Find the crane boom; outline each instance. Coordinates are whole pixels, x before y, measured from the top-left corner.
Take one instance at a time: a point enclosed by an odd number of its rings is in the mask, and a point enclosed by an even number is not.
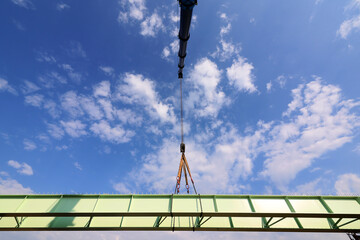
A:
[[[178,57],[179,55],[179,61],[178,68],[179,66],[178,74],[178,78],[181,79],[183,78],[183,74],[182,72],[184,67],[184,63],[186,55],[187,41],[188,41],[190,37],[190,32],[189,34],[193,9],[196,4],[197,4],[197,0],[177,0],[179,1],[180,9],[181,9],[180,16],[180,27],[179,34],[178,36],[180,41],[179,48]]]

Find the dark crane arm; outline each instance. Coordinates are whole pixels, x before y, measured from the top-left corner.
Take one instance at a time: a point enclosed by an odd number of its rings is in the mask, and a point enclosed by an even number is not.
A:
[[[178,37],[179,37],[180,42],[178,55],[179,57],[179,63],[178,65],[179,69],[178,74],[178,78],[183,78],[183,74],[182,71],[184,67],[184,63],[186,55],[187,42],[190,37],[190,33],[189,35],[191,21],[193,9],[196,4],[197,4],[197,0],[178,0],[181,9],[180,16],[180,28]]]

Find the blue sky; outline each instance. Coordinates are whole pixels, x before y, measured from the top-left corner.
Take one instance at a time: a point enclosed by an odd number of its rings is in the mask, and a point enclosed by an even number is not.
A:
[[[178,22],[179,9],[176,1],[156,0],[80,1],[3,0],[0,4],[0,166],[0,194],[35,193],[172,193],[180,157],[179,148],[179,82],[177,78]],[[189,164],[199,193],[262,194],[360,194],[360,135],[360,101],[359,97],[360,83],[360,0],[339,1],[317,0],[295,1],[208,1],[200,1],[195,8],[184,73],[185,140]],[[307,235],[310,240],[316,235]],[[45,239],[49,235],[38,235]]]

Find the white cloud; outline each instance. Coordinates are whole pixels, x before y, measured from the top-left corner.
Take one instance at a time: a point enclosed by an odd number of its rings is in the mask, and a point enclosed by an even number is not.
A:
[[[170,60],[170,55],[175,55],[176,53],[176,57],[177,56],[179,40],[175,40],[168,46],[164,47],[163,52],[162,50],[162,54],[161,56],[163,59]]]
[[[49,53],[42,51],[37,51],[36,53],[37,55],[36,60],[40,62],[55,63],[56,63],[56,61],[55,57],[51,56]]]
[[[150,191],[160,192],[169,191],[175,184],[176,169],[179,163],[180,158],[178,142],[171,141],[170,139],[164,139],[162,145],[154,153],[146,155],[143,159],[142,165],[140,169],[136,169],[133,174],[133,177],[138,176],[137,184],[145,185],[150,188]],[[198,154],[200,158],[195,158],[194,160],[188,154],[188,161],[193,174],[195,174],[193,167],[199,164],[199,160],[203,166],[203,164],[205,155]],[[199,152],[199,148],[193,149],[191,144],[187,143],[187,151],[193,155]],[[192,177],[197,181],[196,175]],[[192,150],[197,150],[196,153]],[[193,161],[196,161],[195,165]]]
[[[120,11],[117,19],[119,23],[120,22],[127,23],[129,19],[129,16],[127,12],[124,12]]]
[[[34,191],[30,188],[27,188],[15,180],[10,178],[6,178],[6,179],[0,177],[0,193],[1,195],[16,194],[32,194],[33,192]]]
[[[228,17],[226,13],[221,13],[220,16],[221,19],[228,21]]]
[[[341,36],[344,39],[346,39],[351,32],[355,30],[359,30],[360,28],[360,15],[359,15],[347,20],[346,20],[341,24],[339,30],[338,28],[337,34]]]
[[[114,183],[113,185],[113,189],[121,194],[128,194],[132,193],[132,192],[125,183],[120,182],[118,183]]]
[[[236,60],[234,60],[232,66],[226,69],[226,73],[229,80],[230,85],[234,86],[240,91],[245,91],[251,93],[258,91],[254,84],[254,77],[252,73],[252,71],[254,68],[252,64],[247,62],[245,58],[240,57]]]
[[[13,3],[21,7],[23,7],[29,9],[35,9],[35,7],[33,3],[29,0],[11,0]]]
[[[78,117],[84,115],[84,113],[87,113],[91,119],[99,120],[100,119],[104,116],[103,112],[104,110],[107,116],[108,113],[108,109],[104,108],[104,107],[100,102],[100,106],[95,103],[94,99],[90,96],[90,97],[82,95],[78,96],[75,91],[68,91],[60,97],[60,100],[62,108],[70,114],[70,116],[74,117]],[[100,87],[95,87],[94,90],[94,94],[97,95],[105,94],[104,89],[98,88]],[[101,99],[98,101],[106,101],[102,99]],[[101,105],[103,107],[101,110],[100,107]]]
[[[68,148],[68,146],[64,145],[60,146],[56,146],[55,149],[59,151],[63,150],[67,150]]]
[[[25,96],[25,103],[35,107],[41,107],[44,100],[44,99],[43,95],[38,94],[34,94],[34,95]]]
[[[177,26],[173,26],[173,28],[171,29],[169,33],[171,37],[177,37],[179,32],[179,27]]]
[[[27,139],[24,139],[23,143],[24,145],[24,149],[27,150],[33,150],[37,148],[36,144],[32,141]]]
[[[120,125],[116,125],[115,127],[111,127],[109,123],[107,121],[103,120],[98,123],[94,123],[90,128],[90,129],[95,135],[99,136],[102,140],[117,143],[125,143],[130,141],[131,139],[135,134],[133,131],[128,130],[124,130]]]
[[[56,6],[56,7],[58,11],[62,11],[68,8],[69,8],[71,7],[67,4],[60,2],[62,3],[58,3]]]
[[[103,149],[103,153],[108,154],[110,154],[112,151],[110,147],[106,145],[105,145]]]
[[[144,36],[148,36],[155,37],[156,33],[160,31],[160,30],[164,30],[164,26],[162,20],[162,19],[157,13],[153,13],[151,16],[146,18],[141,24],[141,30],[140,34]]]
[[[179,48],[179,40],[175,39],[177,40],[175,40],[171,43],[170,44],[170,48],[172,53],[174,54],[178,52]]]
[[[147,126],[146,132],[161,136],[163,132],[160,130],[158,126],[152,125],[148,127]]]
[[[108,120],[114,120],[114,109],[111,101],[107,99],[98,99],[98,103],[101,105],[103,112],[104,110],[105,115]]]
[[[91,96],[81,95],[77,95],[74,91],[70,91],[66,93],[60,97],[62,108],[70,114],[72,118],[83,116],[85,112],[89,117],[88,119],[93,120],[100,120],[105,117],[111,121],[118,119],[122,122],[131,124],[140,125],[142,121],[142,117],[137,115],[133,111],[126,109],[117,109],[113,106],[113,102],[108,98],[111,96],[110,85],[109,81],[103,81],[93,87],[93,94],[96,98]],[[163,104],[159,103],[154,105],[154,109],[149,109],[149,113],[156,115],[155,111],[158,109],[161,116],[161,109],[162,105]],[[125,91],[127,95],[128,93],[130,98],[134,99],[138,96],[131,96],[131,93]],[[141,103],[145,105],[150,103],[145,100]],[[125,97],[126,100],[129,100],[128,97]],[[150,100],[154,101],[157,99],[152,99]]]
[[[106,74],[104,75],[111,76],[114,74],[114,69],[112,67],[106,66],[101,66],[98,68]]]
[[[230,32],[232,25],[230,20],[226,13],[220,13],[220,19],[224,21],[226,23],[220,27],[220,38],[219,42],[220,44],[216,46],[216,51],[210,54],[212,58],[219,58],[220,61],[225,61],[233,57],[234,56],[238,57],[239,54],[241,50],[241,48],[239,44],[235,44],[229,39],[225,39],[226,35]]]
[[[272,91],[275,87],[275,84],[279,85],[281,89],[285,88],[286,83],[288,78],[291,79],[294,77],[290,76],[286,77],[283,75],[279,75],[276,79],[267,83],[266,86],[267,92],[271,92],[271,89]]]
[[[238,56],[241,50],[241,47],[237,44],[233,44],[233,43],[222,38],[220,41],[220,46],[219,44],[216,48],[216,51],[211,54],[211,58],[212,56],[214,58],[219,57],[220,61],[225,61],[229,59],[234,56]]]
[[[351,113],[352,108],[360,103],[352,100],[342,100],[339,87],[323,84],[319,77],[316,80],[305,85],[301,85],[292,91],[293,101],[288,105],[288,109],[283,115],[289,118],[278,124],[274,124],[267,138],[267,142],[260,148],[265,154],[266,159],[264,166],[263,176],[267,176],[282,190],[286,191],[286,185],[296,177],[297,173],[311,166],[312,162],[327,152],[338,148],[351,141],[354,135],[354,129],[360,126],[360,121],[359,117]]]
[[[162,122],[167,123],[165,122],[175,123],[175,117],[172,106],[168,104],[163,103],[159,98],[158,94],[155,90],[155,86],[154,82],[150,80],[139,74],[126,73],[123,78],[124,84],[118,85],[117,90],[117,99],[130,104],[136,103],[145,106],[146,110],[152,118],[158,119]]]
[[[14,19],[13,22],[17,29],[21,31],[25,31],[26,29],[22,23],[17,20]]]
[[[60,113],[60,111],[57,106],[55,102],[52,100],[46,100],[44,103],[43,107],[44,107],[53,118],[55,118],[59,117]]]
[[[188,97],[185,99],[186,109],[191,110],[195,112],[197,116],[204,117],[211,116],[216,117],[221,108],[225,105],[229,103],[229,99],[227,99],[224,92],[219,89],[219,84],[221,80],[221,72],[216,64],[207,58],[203,58],[198,61],[190,73],[190,77],[185,79],[187,84],[193,85],[194,90],[190,91]]]
[[[145,0],[122,0],[121,3],[124,10],[119,12],[118,21],[121,22],[128,22],[129,18],[140,21],[141,20],[145,17],[144,16],[146,8],[145,4]]]
[[[93,87],[94,96],[97,97],[101,96],[102,97],[110,97],[111,94],[110,83],[109,81],[103,81]],[[112,70],[111,72],[113,72]]]
[[[360,143],[352,150],[355,152],[360,155]]]
[[[89,120],[90,130],[102,139],[105,140],[118,143],[128,142],[134,134],[134,131],[125,130],[119,124],[112,128],[109,122],[102,120],[104,117],[108,120],[113,121],[116,119],[120,120],[124,124],[129,123],[127,124],[141,125],[142,121],[142,117],[137,115],[132,111],[128,109],[116,109],[110,97],[111,96],[110,81],[103,81],[93,86],[93,96],[82,95],[78,95],[73,91],[69,91],[60,97],[61,106],[65,111],[69,113],[72,118],[76,118],[84,116],[85,113],[87,117],[86,119]],[[61,125],[70,136],[77,137],[86,134],[85,125],[78,120],[74,120],[66,123],[61,120]],[[48,124],[48,131],[54,138],[61,139],[64,133],[62,129],[55,125]],[[134,85],[125,90],[125,93],[129,95],[126,100],[138,98],[137,94],[133,95],[135,86]],[[148,109],[153,115],[157,108],[161,114],[161,103],[156,103],[154,109]],[[144,99],[143,105],[149,104],[148,99]],[[132,88],[132,92],[126,91]],[[157,100],[154,97],[152,101]],[[95,119],[98,122],[94,122]],[[156,92],[155,95],[157,97]]]
[[[71,65],[67,64],[62,64],[58,66],[62,67],[61,68],[67,71],[73,71],[73,67],[72,69]]]
[[[33,175],[33,171],[31,167],[31,166],[27,165],[29,164],[24,163],[20,163],[16,161],[12,160],[9,160],[8,163],[8,165],[18,170],[17,171],[17,172],[24,175]]]
[[[166,46],[163,50],[162,53],[162,58],[166,58],[165,59],[169,57],[170,53],[170,51],[169,47]]]
[[[179,12],[171,11],[169,15],[169,19],[174,23],[176,23],[180,21],[180,17],[178,13]]]
[[[292,195],[321,195],[323,194],[323,190],[320,184],[322,180],[321,178],[318,178],[310,182],[296,186],[296,191],[289,193]]]
[[[220,35],[221,37],[226,34],[229,33],[230,29],[231,31],[231,23],[228,23],[226,26],[222,26],[220,29]]]
[[[347,173],[339,176],[335,184],[335,188],[338,195],[344,195],[353,194],[357,195],[360,194],[360,176],[351,173]]]
[[[74,164],[75,168],[76,168],[81,171],[82,171],[82,167],[78,162],[74,162]]]
[[[141,103],[145,104],[148,100],[152,101],[156,101],[157,97],[155,90],[154,82],[146,78],[144,78],[144,76],[140,74],[136,74],[126,73],[124,78],[123,79],[123,80],[125,84],[122,84],[118,86],[118,98],[123,101],[125,102],[132,103]]]
[[[131,25],[137,24],[141,30],[139,32],[142,36],[149,37],[147,36],[154,37],[160,32],[164,32],[168,33],[172,36],[177,36],[178,29],[176,25],[179,20],[178,12],[169,9],[170,5],[159,6],[151,11],[147,11],[145,4],[146,0],[119,0],[121,8],[117,19],[119,23],[129,23],[129,21]],[[162,57],[167,60],[168,55],[169,51],[165,47],[162,53]],[[195,23],[196,21],[196,15],[193,15],[192,21]],[[195,27],[193,23],[191,27]]]
[[[17,91],[12,87],[8,84],[8,81],[2,78],[0,78],[0,92],[5,91],[6,91],[14,95],[18,95]]]
[[[84,124],[79,120],[71,120],[73,121],[63,122],[65,121],[60,121],[61,124],[65,130],[65,132],[71,136],[72,137],[76,138],[87,134],[86,129],[85,131],[86,125]]]
[[[145,0],[128,0],[130,5],[129,8],[129,16],[137,20],[142,20],[144,15],[144,11],[146,10],[145,4]]]
[[[194,29],[196,25],[197,21],[197,15],[193,13],[192,20],[191,29]]]
[[[272,82],[271,81],[267,83],[266,86],[267,91],[270,92],[272,88]]]
[[[359,9],[360,7],[360,1],[358,0],[352,0],[345,8],[346,12],[348,10],[355,9]]]
[[[87,55],[80,42],[75,41],[71,41],[68,48],[67,47],[67,52],[69,56],[73,57],[77,57],[86,58],[87,56]]]
[[[81,73],[77,72],[73,69],[71,65],[67,64],[61,64],[63,65],[59,65],[67,72],[68,77],[76,83],[80,83],[83,77]]]
[[[245,189],[249,187],[240,184],[238,179],[245,179],[252,174],[253,166],[253,162],[258,153],[257,149],[259,144],[264,140],[264,132],[268,130],[271,124],[265,124],[259,121],[258,126],[258,130],[249,133],[243,136],[238,133],[233,127],[226,131],[223,131],[218,143],[214,147],[215,151],[211,157],[212,164],[211,175],[207,177],[203,184],[206,186],[206,179],[214,178],[212,185],[217,186],[216,191],[231,192],[241,192],[241,189]],[[216,183],[220,177],[220,183]],[[221,190],[227,188],[227,190]]]
[[[64,130],[60,127],[54,124],[47,124],[48,130],[47,130],[50,135],[56,139],[61,139],[64,135]]]
[[[50,141],[49,137],[45,134],[39,134],[36,138],[43,142],[48,143],[50,143]]]
[[[8,173],[4,171],[0,171],[0,176],[8,177],[10,175]]]
[[[66,84],[67,82],[66,78],[60,75],[59,73],[55,72],[52,72],[48,73],[41,75],[38,77],[38,81],[46,88],[53,88],[58,84]]]
[[[21,90],[23,94],[27,94],[38,91],[39,90],[41,89],[35,84],[34,83],[27,80],[24,80],[24,85],[22,85]]]
[[[82,109],[89,115],[91,119],[100,120],[104,115],[100,108],[91,97],[82,96],[78,98],[80,102]]]
[[[285,76],[283,75],[281,75],[277,77],[276,81],[280,86],[280,88],[284,88],[286,84],[287,80]]]
[[[74,91],[68,91],[60,97],[60,100],[62,108],[66,111],[72,116],[74,117],[83,115],[83,113],[82,109],[80,105],[80,102],[77,95]]]
[[[137,115],[136,113],[129,109],[117,109],[115,112],[116,117],[123,123],[126,124],[126,123],[138,125],[142,125],[141,124],[143,120],[143,118],[142,117]]]
[[[349,19],[344,21],[340,26],[340,27],[337,31],[337,35],[344,39],[346,39],[351,32],[358,31],[360,30],[360,14],[356,15]],[[350,11],[348,10],[356,9],[358,12],[360,9],[360,1],[358,0],[353,0],[345,7],[345,11]]]

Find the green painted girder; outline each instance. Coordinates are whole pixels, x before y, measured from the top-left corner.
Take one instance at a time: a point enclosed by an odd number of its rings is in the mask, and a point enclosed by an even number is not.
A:
[[[185,231],[265,231],[300,232],[360,232],[360,196],[279,196],[247,195],[107,195],[0,195],[0,231],[49,231],[124,230]]]

